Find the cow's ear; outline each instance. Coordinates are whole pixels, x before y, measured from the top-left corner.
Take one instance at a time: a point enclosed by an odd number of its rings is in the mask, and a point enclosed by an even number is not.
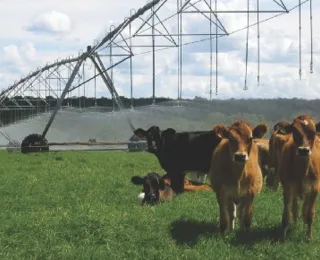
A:
[[[165,184],[170,186],[170,179],[168,173],[167,173],[160,178],[163,179]]]
[[[143,185],[144,181],[144,179],[138,176],[134,176],[131,178],[131,182],[134,184],[139,185]]]
[[[170,135],[174,135],[176,132],[176,130],[172,128],[168,128],[164,131]]]
[[[177,131],[172,128],[167,128],[166,130],[162,131],[162,136],[163,134],[164,138],[172,137],[176,132]]]
[[[263,123],[262,124],[258,124],[257,126],[252,129],[252,132],[253,138],[262,138],[266,133],[268,129],[267,125]]]
[[[139,128],[135,130],[134,133],[135,135],[141,138],[146,136],[147,135],[146,131],[141,128]]]
[[[277,123],[276,123],[274,127],[273,126],[273,130],[278,132],[279,133],[284,133],[282,132],[281,131],[282,127],[285,126],[289,126],[290,124],[290,123],[285,121],[281,121]]]
[[[290,132],[288,132],[288,127],[286,126],[279,126],[278,129],[278,133],[282,134],[286,134]]]
[[[320,123],[319,121],[316,125],[316,132],[320,132]]]
[[[152,131],[159,132],[161,131],[159,127],[157,126],[153,126],[149,128],[149,131],[154,130]]]
[[[292,133],[293,127],[290,123],[289,125],[280,125],[278,129],[278,132],[282,134],[287,134]]]
[[[214,131],[217,136],[222,139],[223,138],[227,138],[228,136],[228,132],[227,128],[223,125],[221,124],[217,124],[219,125],[215,125],[213,128]]]

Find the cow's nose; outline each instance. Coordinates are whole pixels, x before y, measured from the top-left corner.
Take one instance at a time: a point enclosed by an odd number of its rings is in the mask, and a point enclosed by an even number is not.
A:
[[[309,156],[311,154],[311,150],[310,147],[298,147],[297,152],[298,156]]]
[[[246,153],[238,152],[234,154],[234,161],[239,162],[243,162],[247,161],[248,157]]]
[[[156,197],[157,196],[151,195],[153,196],[148,197],[148,199],[146,199],[145,203],[150,205],[154,205],[154,204],[158,203],[158,201]]]

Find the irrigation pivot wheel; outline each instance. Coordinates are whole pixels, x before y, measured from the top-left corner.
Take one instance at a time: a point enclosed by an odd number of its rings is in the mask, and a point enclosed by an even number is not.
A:
[[[42,135],[33,133],[35,134],[31,134],[24,138],[24,139],[21,144],[21,151],[22,153],[39,152],[45,152],[49,151],[49,147],[48,142]]]

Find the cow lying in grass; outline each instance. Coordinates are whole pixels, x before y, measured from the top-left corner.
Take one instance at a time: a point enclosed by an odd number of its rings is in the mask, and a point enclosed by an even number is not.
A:
[[[256,194],[260,193],[262,188],[263,180],[261,169],[259,165],[258,150],[259,148],[253,138],[262,138],[267,131],[267,126],[264,124],[260,124],[253,128],[245,122],[240,120],[232,124],[228,129],[224,129],[222,134],[224,138],[217,147],[213,153],[211,167],[209,175],[212,187],[215,192],[219,207],[220,215],[220,229],[222,233],[229,229],[234,229],[235,225],[235,218],[237,214],[240,221],[240,228],[248,231],[251,227],[253,208],[253,201]]]
[[[140,199],[142,199],[142,204],[150,204],[152,205],[161,201],[170,200],[171,200],[174,194],[173,190],[172,189],[165,181],[161,176],[156,173],[152,172],[148,173],[145,177],[133,176],[130,181],[134,184],[143,186],[142,192],[139,196]]]
[[[207,191],[212,191],[212,189],[210,185],[203,183],[201,183],[195,182],[186,178],[184,180],[184,191],[186,192],[190,192]],[[164,178],[165,182],[166,183],[171,186],[171,182],[170,177],[169,179],[167,175],[165,175],[161,178]]]
[[[170,185],[170,179],[167,179],[165,175],[161,177],[158,173],[152,172],[143,177],[137,176],[133,176],[130,181],[134,184],[143,186],[142,193],[137,197],[141,200],[142,204],[153,204],[164,201],[171,200],[175,194]],[[210,186],[206,184],[200,185],[196,185],[192,184],[189,180],[185,179],[184,184],[184,191],[210,191],[212,190]]]
[[[316,125],[312,117],[307,115],[301,115],[293,120],[291,124],[282,127],[281,131],[286,134],[290,134],[289,140],[284,145],[282,152],[282,156],[279,167],[280,181],[283,188],[283,201],[284,205],[282,219],[283,239],[286,235],[292,213],[292,215],[295,224],[298,217],[298,198],[303,199],[302,212],[303,221],[307,228],[307,239],[312,240],[312,226],[315,213],[315,208],[318,194],[320,190],[320,140],[316,133],[317,127],[319,130],[319,123]]]
[[[211,162],[212,154],[215,148],[220,142],[222,138],[220,132],[224,127],[221,125],[216,125],[213,130],[207,131],[181,132],[177,133],[174,129],[170,128],[161,131],[158,126],[152,126],[147,131],[140,128],[135,130],[134,134],[141,138],[146,138],[148,148],[148,152],[154,154],[157,158],[162,168],[167,172],[167,176],[170,180],[173,191],[177,194],[184,192],[184,180],[187,172],[196,172],[206,174],[209,172]]]

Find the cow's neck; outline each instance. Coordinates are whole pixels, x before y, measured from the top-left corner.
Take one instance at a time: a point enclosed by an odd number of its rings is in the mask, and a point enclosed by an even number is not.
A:
[[[170,186],[166,185],[165,184],[165,188],[163,190],[159,190],[159,199],[160,201],[164,201],[170,199],[170,194],[173,192]]]
[[[242,164],[234,162],[232,164],[232,171],[233,175],[237,180],[242,178],[243,173],[245,168],[245,164]]]
[[[295,170],[302,173],[304,176],[308,174],[309,169],[311,165],[311,156],[305,157],[307,158],[302,158],[298,156],[296,156],[297,158],[297,163],[295,167],[297,168]]]
[[[163,167],[162,162],[167,161],[165,160],[166,154],[169,152],[167,151],[166,150],[165,145],[165,141],[163,140],[162,139],[161,143],[158,148],[154,153],[154,154],[157,158],[161,166]]]

